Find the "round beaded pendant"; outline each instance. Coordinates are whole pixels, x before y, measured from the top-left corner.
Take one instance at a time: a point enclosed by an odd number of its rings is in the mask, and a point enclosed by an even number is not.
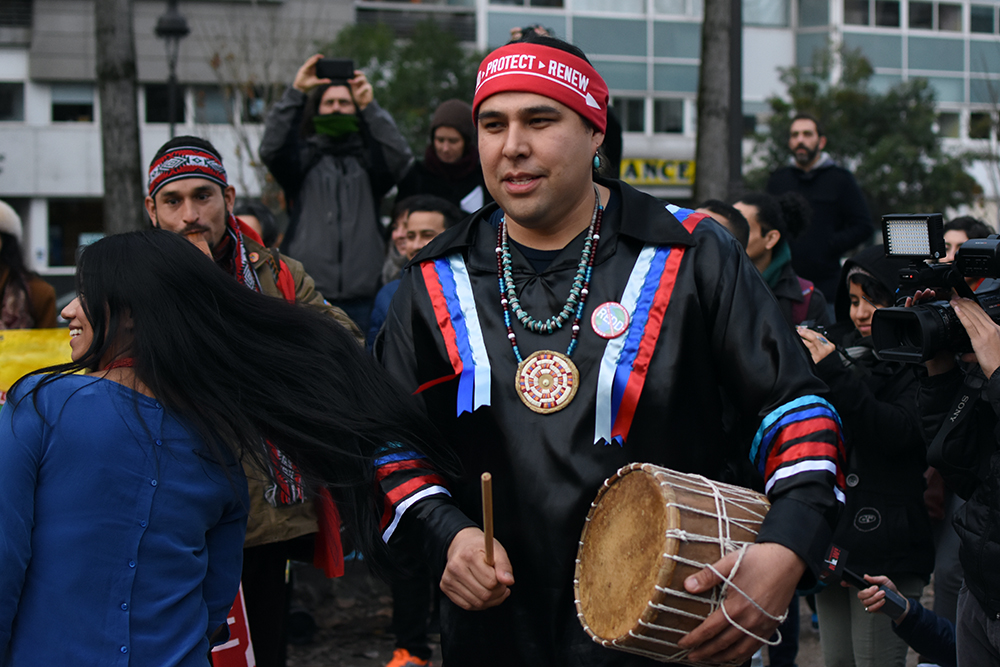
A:
[[[550,350],[540,350],[527,357],[518,365],[517,376],[519,396],[528,408],[543,415],[562,410],[574,397],[579,383],[579,371],[570,359],[564,355]]]

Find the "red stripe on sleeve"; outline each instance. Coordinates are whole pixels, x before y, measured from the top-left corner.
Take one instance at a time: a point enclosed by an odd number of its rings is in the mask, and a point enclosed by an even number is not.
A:
[[[384,530],[390,523],[394,512],[394,508],[397,503],[403,500],[414,492],[425,486],[436,485],[445,486],[444,480],[440,477],[436,475],[427,475],[412,479],[396,487],[386,494],[385,499],[385,506],[381,521],[381,528]]]

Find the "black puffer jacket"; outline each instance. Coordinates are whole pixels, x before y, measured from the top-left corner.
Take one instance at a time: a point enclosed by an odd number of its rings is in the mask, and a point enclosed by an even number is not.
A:
[[[848,567],[859,573],[899,575],[906,573],[927,576],[933,568],[934,553],[929,519],[923,502],[925,453],[916,405],[917,376],[913,367],[895,362],[880,361],[873,354],[870,337],[862,338],[852,326],[852,331],[843,341],[851,361],[838,354],[830,354],[817,365],[816,373],[830,386],[829,399],[843,419],[847,457],[846,505],[834,535],[834,543],[849,550]],[[906,263],[885,259],[881,247],[873,247],[859,253],[844,265],[835,305],[838,323],[850,322],[847,276],[853,267],[860,267],[891,291],[895,291],[897,270]]]

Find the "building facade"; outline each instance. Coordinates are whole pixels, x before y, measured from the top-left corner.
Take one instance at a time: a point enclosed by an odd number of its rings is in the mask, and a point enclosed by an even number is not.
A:
[[[264,173],[256,160],[263,106],[270,91],[287,86],[300,62],[349,22],[386,22],[402,37],[420,20],[431,17],[483,51],[508,41],[511,27],[541,25],[582,48],[608,83],[614,107],[624,128],[622,178],[658,196],[682,200],[690,196],[694,170],[702,0],[443,0],[439,2],[399,2],[385,0],[190,0],[179,4],[193,31],[181,44],[178,76],[184,88],[177,132],[205,135],[224,152],[231,177],[241,194],[258,195]],[[102,186],[99,105],[95,83],[94,0],[5,0],[0,7],[0,196],[20,211],[28,226],[26,243],[33,266],[46,276],[71,275],[78,245],[100,231]],[[778,68],[810,65],[815,51],[831,44],[861,49],[875,67],[874,86],[883,89],[908,78],[926,77],[937,93],[940,114],[939,131],[954,148],[998,153],[996,130],[1000,96],[1000,0],[743,0],[743,113],[750,128],[767,109],[765,99],[784,90]],[[138,99],[142,153],[145,163],[168,137],[165,49],[152,30],[166,3],[136,0],[134,20],[140,89]],[[973,169],[988,198],[996,201],[1000,183],[995,165],[982,161]],[[243,86],[219,85],[234,81],[249,82]]]

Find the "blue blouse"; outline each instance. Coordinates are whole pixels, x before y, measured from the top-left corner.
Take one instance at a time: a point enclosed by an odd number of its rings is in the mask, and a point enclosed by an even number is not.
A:
[[[165,411],[157,401],[111,381],[83,376],[61,376],[37,392],[37,411],[30,395],[18,406],[18,400],[39,383],[39,376],[25,380],[0,411],[0,665],[205,665],[211,633],[224,624],[239,586],[248,500],[243,467],[234,461],[225,471],[210,454],[192,426]]]

